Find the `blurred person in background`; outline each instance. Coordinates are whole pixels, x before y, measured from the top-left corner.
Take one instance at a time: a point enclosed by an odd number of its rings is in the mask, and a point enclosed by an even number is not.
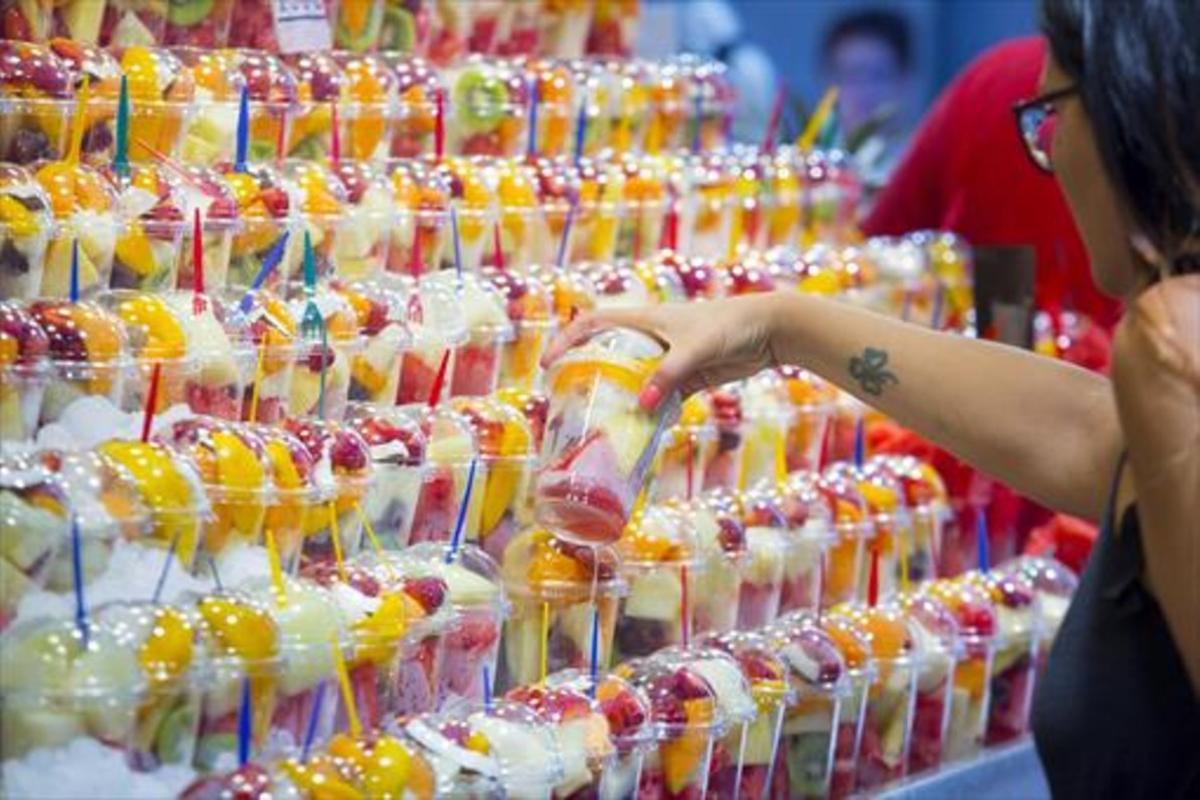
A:
[[[737,95],[737,106],[733,123],[734,140],[752,142],[760,141],[766,128],[779,83],[777,73],[771,58],[763,48],[745,38],[745,30],[733,3],[723,0],[692,0],[677,7],[681,50],[714,58],[728,66],[728,77]]]
[[[825,35],[821,52],[823,67],[828,83],[838,90],[838,121],[846,149],[852,152],[869,189],[881,186],[905,146],[906,112],[910,99],[913,64],[912,39],[909,24],[904,16],[890,10],[874,9],[846,15],[835,22]]]

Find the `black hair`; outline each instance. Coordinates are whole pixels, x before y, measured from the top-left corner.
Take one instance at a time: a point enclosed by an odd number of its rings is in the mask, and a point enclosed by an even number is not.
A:
[[[1200,4],[1196,0],[1042,0],[1042,28],[1056,62],[1077,85],[1104,165],[1137,229],[1180,272],[1200,272],[1200,254],[1194,250],[1200,233]]]
[[[826,63],[830,60],[835,49],[845,41],[852,38],[868,38],[880,40],[893,51],[897,63],[901,70],[908,71],[912,64],[912,47],[909,23],[905,17],[894,12],[882,9],[872,9],[843,16],[828,30],[823,40],[822,51]]]

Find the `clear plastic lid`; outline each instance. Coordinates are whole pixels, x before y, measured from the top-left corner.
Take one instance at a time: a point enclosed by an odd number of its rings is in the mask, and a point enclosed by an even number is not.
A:
[[[512,688],[505,696],[506,701],[524,705],[534,712],[539,718],[552,725],[564,772],[561,782],[569,786],[591,783],[593,774],[599,774],[616,750],[610,731],[608,720],[599,701],[581,689],[570,684],[550,685],[549,682]]]
[[[494,191],[477,161],[464,158],[446,158],[437,165],[437,169],[443,176],[450,189],[451,196],[456,202],[461,225],[465,216],[467,222],[478,222],[477,218],[494,210],[497,202]]]
[[[289,660],[289,671],[295,672],[315,667],[318,674],[332,675],[333,667],[332,652],[326,652],[334,641],[344,646],[349,643],[348,621],[340,614],[339,607],[330,590],[313,581],[284,576],[282,595],[271,580],[263,575],[244,583],[239,589],[261,603],[263,608],[269,612],[278,629],[281,647],[284,651],[291,650],[299,657]],[[325,652],[326,656],[322,659],[316,656],[316,652]],[[317,664],[304,664],[305,660],[316,660]],[[310,681],[314,685],[319,678]]]
[[[743,674],[738,661],[728,653],[723,650],[705,646],[672,647],[655,654],[652,658],[661,659],[670,664],[683,665],[700,675],[714,691],[719,713],[727,725],[736,725],[754,718],[758,712],[750,684]]]
[[[61,161],[51,162],[40,162],[32,167],[40,192],[20,184],[13,184],[3,192],[6,196],[17,198],[22,205],[32,205],[36,213],[40,212],[39,205],[43,199],[49,200],[47,206],[58,220],[70,219],[78,214],[107,215],[116,213],[119,207],[115,188],[101,171],[83,164],[72,165]]]
[[[764,259],[769,275],[776,285],[782,289],[799,289],[805,274],[805,264],[800,254],[787,247],[773,247],[764,254]]]
[[[601,673],[594,681],[591,675],[579,670],[565,670],[550,675],[546,681],[546,685],[553,688],[566,687],[590,697],[594,691],[595,701],[607,720],[611,741],[620,752],[651,747],[655,740],[650,703],[644,695],[628,681],[611,673]]]
[[[929,594],[921,593],[905,593],[894,598],[894,603],[898,609],[910,623],[910,629],[914,636],[915,651],[923,655],[956,655],[959,649],[959,627],[954,614],[947,605]]]
[[[603,362],[626,368],[635,373],[648,377],[664,353],[664,348],[657,340],[641,332],[626,328],[612,328],[597,334],[569,352],[559,363],[579,362]]]
[[[341,182],[345,190],[348,207],[348,211],[356,221],[368,221],[376,225],[389,225],[393,219],[396,202],[393,185],[387,174],[373,163],[343,158],[331,166],[331,171]]]
[[[787,429],[796,418],[796,411],[791,402],[787,388],[777,374],[771,371],[765,371],[743,382],[742,390],[742,408],[744,416],[749,424],[766,426],[769,432],[777,433],[781,437],[785,435]]]
[[[242,368],[254,363],[247,354],[248,348],[239,341],[241,359],[235,357],[234,343],[221,321],[226,316],[218,296],[200,295],[201,305],[197,314],[196,294],[188,291],[170,291],[160,295],[175,312],[183,326],[187,340],[187,354],[198,362],[206,383],[232,385],[238,385],[241,381]]]
[[[658,263],[671,269],[676,275],[689,301],[718,299],[723,296],[725,287],[720,278],[720,273],[714,263],[704,258],[696,256],[685,256],[672,250],[662,250],[654,257]]]
[[[789,679],[792,685],[837,692],[844,684],[844,678],[848,666],[862,666],[867,659],[865,642],[860,648],[849,647],[852,656],[861,657],[857,663],[848,664],[834,638],[819,626],[810,614],[800,613],[786,616],[776,621],[765,634],[771,648],[788,669]],[[858,645],[859,641],[851,634],[845,634],[850,645]]]
[[[27,455],[18,453],[5,453],[0,456],[0,524],[5,532],[2,557],[6,567],[20,567],[33,572],[39,565],[31,559],[53,555],[55,549],[70,536],[69,516],[71,512],[68,497],[59,480],[52,471]],[[22,553],[26,547],[31,552]]]
[[[25,367],[34,367],[45,364],[49,357],[50,341],[45,332],[33,317],[15,301],[7,300],[0,300],[0,368],[15,365]]]
[[[916,636],[904,613],[893,607],[880,606],[872,607],[855,605],[837,607],[830,612],[826,630],[832,631],[833,627],[845,624],[859,633],[868,644],[872,657],[878,660],[890,660],[907,658],[916,651]]]
[[[837,398],[837,389],[830,384],[809,371],[793,366],[782,366],[776,370],[776,376],[781,381],[788,398],[795,407],[807,410],[831,410]]]
[[[1038,593],[1066,600],[1070,599],[1078,587],[1079,579],[1071,569],[1053,558],[1023,555],[1001,566],[1002,571],[1022,576]]]
[[[134,539],[145,531],[149,518],[149,511],[143,503],[135,481],[125,469],[95,452],[77,452],[54,450],[41,450],[29,457],[55,474],[58,483],[66,493],[72,512],[80,524],[81,532],[115,530],[127,538]]]
[[[866,500],[863,496],[852,473],[854,466],[836,462],[823,470],[816,485],[831,507],[835,524],[839,531],[858,531],[868,535],[871,531],[870,511]]]
[[[461,290],[459,294],[459,301],[464,313],[469,334],[472,338],[479,337],[494,339],[502,342],[511,341],[514,337],[514,328],[508,317],[506,300],[494,286],[483,280],[477,275],[468,273],[461,276]]]
[[[261,289],[251,292],[238,288],[228,288],[220,293],[218,303],[214,304],[214,308],[227,335],[235,346],[265,347],[270,351],[294,348],[298,338],[298,324],[288,304],[274,293]]]
[[[271,481],[277,495],[290,499],[298,495],[316,502],[327,498],[316,484],[317,459],[300,438],[276,426],[263,424],[250,425],[250,430],[262,443],[270,464]]]
[[[553,728],[542,720],[534,711],[521,704],[498,700],[486,708],[476,708],[468,713],[466,720],[472,731],[483,735],[499,767],[501,781],[510,793],[523,793],[540,794],[543,786],[547,791],[563,779],[564,773],[561,757]]]
[[[98,451],[102,457],[113,462],[131,476],[137,486],[142,502],[155,513],[189,512],[197,515],[207,510],[208,505],[198,467],[188,455],[158,442],[142,442],[126,440],[110,440],[99,446]],[[178,549],[185,551],[182,542]]]
[[[440,630],[456,617],[449,590],[449,586],[444,576],[433,573],[425,565],[406,558],[403,551],[397,552],[386,551],[381,553],[372,552],[359,554],[354,560],[352,569],[369,574],[381,588],[390,591],[402,591],[415,603],[414,610],[418,609],[426,630]]]
[[[722,265],[725,281],[725,294],[732,297],[773,291],[777,288],[775,281],[771,276],[770,265],[759,255],[754,251],[742,255],[737,262]]]
[[[517,63],[471,55],[456,67],[446,71],[445,78],[449,93],[449,112],[455,124],[470,132],[492,130],[503,118],[515,116],[524,118],[530,98],[525,78],[517,68]]]
[[[426,433],[418,422],[410,415],[398,412],[393,409],[380,409],[370,404],[353,404],[348,408],[347,423],[369,444],[373,462],[378,465],[417,467],[424,465],[428,446]]]
[[[481,455],[485,461],[507,461],[532,462],[537,456],[532,433],[524,416],[514,409],[490,397],[459,397],[451,399],[451,406],[468,420],[474,431]]]
[[[43,619],[24,620],[5,632],[0,640],[0,684],[6,702],[19,706],[29,703],[78,702],[109,696],[126,697],[133,703],[146,688],[146,681],[136,653],[108,626],[98,620],[90,620],[86,630],[70,619]]]
[[[878,466],[882,472],[899,482],[903,490],[904,502],[912,510],[928,510],[940,512],[948,508],[949,496],[945,485],[937,471],[929,464],[913,456],[900,456],[882,455],[871,458],[871,463]]]
[[[291,73],[297,88],[297,100],[305,107],[315,104],[335,102],[341,100],[347,84],[347,79],[343,70],[332,55],[325,52],[310,51],[283,57],[284,61]]]
[[[188,454],[197,466],[211,502],[247,502],[264,503],[273,490],[271,479],[273,469],[264,444],[253,432],[249,425],[230,423],[207,417],[194,417],[176,422],[155,437]]]
[[[528,325],[550,326],[555,322],[553,295],[549,287],[539,281],[530,279],[517,272],[507,269],[484,268],[482,278],[503,297],[507,314],[515,329]]]
[[[688,294],[678,274],[670,267],[661,263],[656,259],[636,261],[631,268],[651,293],[656,302],[667,303],[682,303],[688,300]]]
[[[566,325],[581,313],[596,308],[596,288],[588,277],[577,271],[558,270],[552,267],[531,265],[522,269],[522,274],[548,288],[552,295],[556,320],[561,325]]]
[[[215,592],[197,597],[192,608],[192,623],[199,633],[208,658],[217,661],[235,660],[250,667],[277,663],[281,655],[282,639],[279,628],[273,618],[268,604],[242,593],[228,592]]]
[[[874,668],[874,656],[871,642],[862,627],[851,622],[846,616],[825,614],[818,621],[819,628],[835,645],[847,670],[856,671],[868,671]]]
[[[170,361],[186,359],[189,354],[189,342],[186,329],[180,315],[162,296],[147,292],[119,289],[106,291],[96,300],[102,307],[112,312],[121,320],[132,356],[140,361]]]
[[[432,126],[437,96],[445,91],[440,72],[425,60],[417,56],[396,51],[386,51],[378,54],[378,58],[382,59],[394,73],[399,101],[399,115],[402,119],[417,116],[427,116]]]
[[[692,666],[677,659],[646,657],[631,660],[618,665],[614,671],[616,676],[627,681],[649,701],[654,738],[659,741],[675,739],[685,733],[711,731],[714,736],[720,734],[727,724],[716,689]]]
[[[232,186],[223,173],[208,167],[196,165],[181,165],[174,173],[179,192],[183,197],[186,219],[190,224],[195,210],[201,211],[203,228],[207,231],[221,231],[236,228],[240,220],[239,203]],[[192,229],[189,224],[185,229],[185,239],[190,238]]]
[[[69,64],[60,58],[46,45],[23,41],[3,40],[0,44],[0,61],[6,66],[0,78],[0,96],[30,99],[70,99],[73,94],[73,83]]]
[[[760,632],[730,631],[705,637],[701,643],[702,647],[720,650],[734,659],[750,689],[757,706],[761,711],[792,699],[787,680],[787,665],[775,651],[769,639]]]
[[[327,337],[330,342],[353,346],[361,344],[358,317],[353,307],[345,297],[328,286],[317,286],[312,299],[323,318]],[[289,303],[290,312],[295,319],[303,320],[309,299],[301,291]],[[319,346],[319,340],[307,338],[302,341],[311,346]]]
[[[998,629],[997,612],[988,594],[977,586],[957,580],[943,579],[933,581],[922,587],[922,591],[929,594],[942,604],[954,615],[962,636],[978,639],[989,639],[995,635]]]
[[[119,97],[121,78],[120,64],[109,51],[99,46],[64,37],[57,37],[49,40],[48,45],[55,55],[65,63],[73,74],[73,84],[77,95],[85,75],[88,78],[90,96],[113,101]]]
[[[445,543],[426,542],[408,547],[402,554],[403,569],[407,575],[441,577],[447,585],[451,602],[457,610],[485,606],[504,607],[504,593],[499,567],[494,560],[481,549],[473,545],[462,543],[454,556],[450,558],[451,546]]]
[[[694,530],[680,511],[671,507],[651,504],[629,521],[615,547],[624,568],[645,569],[660,566],[683,566],[694,570],[701,568],[704,562]]]
[[[656,296],[630,267],[608,264],[594,264],[592,265],[580,265],[579,269],[586,273],[592,284],[597,308],[605,309],[616,308],[636,308],[654,304]]]
[[[282,422],[283,429],[296,437],[304,445],[316,462],[315,479],[319,486],[334,481],[368,482],[374,477],[370,446],[351,426],[337,422],[289,417]]]
[[[185,680],[196,680],[203,667],[203,661],[198,632],[186,610],[148,601],[117,601],[102,605],[94,610],[92,618],[106,628],[122,647],[135,654],[145,679],[152,690],[176,685]]]
[[[406,277],[396,279],[407,291],[408,324],[414,336],[416,347],[423,349],[452,348],[465,342],[468,336],[468,323],[463,303],[458,292],[455,277],[450,270],[423,276],[419,281]]]
[[[219,51],[220,57],[228,61],[237,77],[236,83],[239,94],[242,86],[246,89],[250,102],[289,109],[298,99],[298,88],[294,77],[278,57],[265,51],[249,49],[228,49]]]
[[[386,61],[378,55],[340,51],[335,51],[332,56],[342,69],[346,82],[342,92],[343,101],[359,108],[383,109],[390,113],[399,99],[399,82],[396,73]],[[349,123],[351,127],[349,150],[345,155],[350,158],[369,158],[371,153],[367,151],[355,151],[353,125],[359,120],[351,119]]]
[[[534,527],[518,534],[505,547],[500,573],[509,596],[540,598],[553,602],[583,602],[589,599],[594,587],[597,593],[608,596],[623,590],[624,586],[618,573],[619,566],[615,553],[609,548],[594,548],[577,545],[556,537],[546,529]]]
[[[639,157],[630,155],[620,156],[618,163],[624,177],[622,189],[622,199],[626,208],[632,210],[658,208],[665,208],[668,198],[668,174],[665,160],[649,156]]]
[[[345,185],[330,168],[317,161],[288,160],[284,168],[285,177],[296,187],[299,212],[304,216],[318,221],[324,225],[341,220],[350,201]]]
[[[995,570],[984,573],[974,570],[960,576],[958,580],[971,584],[986,592],[996,608],[998,635],[1005,638],[1023,636],[1033,633],[1038,621],[1039,606],[1034,586],[1025,576],[1018,574],[1005,574]]]
[[[572,159],[562,158],[542,157],[526,164],[526,168],[532,174],[537,198],[543,209],[554,211],[556,222],[559,215],[565,214],[573,203],[577,202],[583,207],[582,187],[583,183],[579,168]],[[597,198],[592,198],[593,205]]]
[[[442,406],[432,409],[422,403],[397,408],[395,413],[403,419],[416,423],[425,436],[427,460],[429,464],[467,468],[472,460],[482,454],[470,420],[451,408]]]
[[[745,557],[750,551],[746,529],[736,504],[719,495],[710,494],[677,505],[695,534],[700,550],[707,554],[720,554],[739,560]]]
[[[279,170],[268,164],[247,164],[244,169],[238,170],[233,164],[227,163],[216,167],[231,190],[243,220],[291,220],[302,205],[298,196],[299,190],[287,182]]]
[[[167,48],[136,46],[125,47],[119,56],[122,70],[127,81],[129,98],[134,109],[144,103],[154,104],[166,102],[183,106],[192,102],[195,95],[195,84],[190,73],[185,69],[182,61]]]
[[[397,208],[402,212],[412,213],[440,218],[448,214],[451,200],[451,191],[449,182],[445,173],[420,162],[408,159],[398,159],[388,163],[388,173]]]
[[[405,294],[375,282],[350,282],[335,280],[330,283],[330,288],[347,302],[356,316],[359,333],[367,337],[376,336],[386,328],[392,327],[395,334],[390,341],[402,352],[411,346],[411,338],[407,329],[407,304]]]
[[[834,533],[834,521],[829,504],[819,489],[819,479],[815,473],[807,472],[799,472],[789,475],[786,481],[777,488],[782,512],[792,532],[806,539],[818,541],[828,540]]]

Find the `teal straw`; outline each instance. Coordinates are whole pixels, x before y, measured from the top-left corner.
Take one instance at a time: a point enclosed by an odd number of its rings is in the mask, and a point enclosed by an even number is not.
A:
[[[121,79],[119,100],[115,126],[115,149],[113,163],[113,171],[121,177],[129,177],[129,125],[130,103],[127,77],[123,75]]]

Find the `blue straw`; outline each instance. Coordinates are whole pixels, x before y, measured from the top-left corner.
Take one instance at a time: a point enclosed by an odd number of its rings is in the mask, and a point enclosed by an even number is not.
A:
[[[577,198],[572,201],[569,208],[560,240],[556,257],[556,265],[560,270],[564,267],[566,258],[568,244],[579,202]]]
[[[698,153],[701,151],[701,117],[703,109],[703,99],[701,91],[696,93],[693,102],[693,106],[694,124],[692,142],[692,153]]]
[[[450,211],[450,218],[452,230],[452,235],[454,251],[455,267],[458,283],[461,290],[463,278],[463,262],[461,241],[456,204],[451,204]]]
[[[978,563],[979,571],[986,573],[989,569],[989,534],[986,508],[982,506],[976,506],[976,530]]]
[[[285,231],[283,235],[272,247],[265,258],[260,269],[240,303],[239,307],[243,314],[248,314],[252,308],[254,294],[262,287],[272,271],[276,268],[282,259],[290,236],[290,231]]]
[[[223,585],[219,575],[216,562],[213,556],[209,553],[208,560],[215,584],[218,591],[224,591]]]
[[[166,555],[163,566],[154,591],[153,598],[154,604],[159,604],[162,593],[164,589],[173,559],[176,552],[178,541],[182,531],[178,529],[170,542]]]
[[[248,153],[248,130],[249,122],[248,89],[244,86],[241,91],[236,132],[236,145],[234,171],[243,174],[247,169],[246,165]]]
[[[322,680],[318,685],[309,718],[302,747],[300,759],[302,763],[308,761],[309,755],[314,742],[326,687],[326,681]]]
[[[79,527],[78,518],[72,515],[71,527],[73,578],[76,603],[76,622],[82,638],[84,648],[87,648],[89,640],[89,630],[88,617],[84,593],[84,576],[82,560],[81,533]]]
[[[855,425],[854,452],[853,456],[855,466],[860,468],[863,466],[865,454],[865,427],[863,418],[860,416]]]
[[[485,710],[489,712],[492,710],[492,696],[491,677],[489,667],[485,664],[482,668],[482,679],[483,699]]]
[[[574,158],[577,169],[583,157],[588,120],[587,113],[587,103],[586,98],[581,102],[577,116],[576,125],[576,133],[574,145]]]
[[[473,458],[470,464],[462,502],[457,517],[455,526],[449,548],[444,561],[448,564],[453,563],[460,548],[476,473],[477,459]]]
[[[244,677],[242,682],[241,699],[237,724],[237,754],[239,767],[245,766],[250,761],[250,752],[252,720],[250,681],[249,677]]]
[[[539,84],[537,78],[531,78],[528,82],[530,98],[529,129],[527,147],[527,158],[532,161],[537,157],[538,152],[537,143],[538,135],[537,126],[538,128]]]
[[[600,618],[598,609],[594,609],[593,616],[590,643],[590,674],[591,678],[590,687],[590,693],[593,700],[595,699],[597,689],[599,666],[599,636]]]
[[[77,237],[72,244],[70,271],[69,298],[72,303],[78,303],[80,298],[79,267],[79,245]]]

